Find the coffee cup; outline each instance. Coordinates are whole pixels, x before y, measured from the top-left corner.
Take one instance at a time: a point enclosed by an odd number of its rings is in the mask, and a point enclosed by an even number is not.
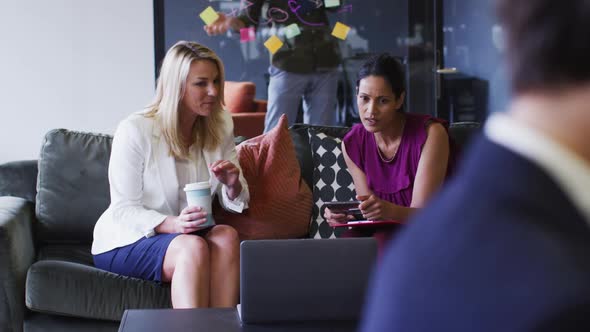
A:
[[[207,181],[203,182],[198,182],[186,184],[184,188],[186,195],[188,206],[197,206],[201,207],[203,211],[207,212],[207,219],[206,223],[202,224],[201,227],[204,228],[216,225],[212,215],[211,188],[211,184]]]

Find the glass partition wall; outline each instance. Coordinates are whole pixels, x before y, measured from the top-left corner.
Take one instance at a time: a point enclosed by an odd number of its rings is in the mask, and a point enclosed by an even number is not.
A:
[[[439,107],[447,112],[450,119],[457,121],[476,121],[483,122],[489,113],[505,110],[510,97],[509,90],[509,84],[503,59],[504,40],[503,31],[494,15],[493,0],[445,0],[442,12],[443,23],[440,32],[444,37],[443,53],[446,66],[456,69],[454,74],[447,74],[443,81],[443,88],[446,92],[443,99],[446,105]]]
[[[398,57],[406,66],[408,88],[405,108],[410,112],[437,115],[437,67],[442,66],[442,60],[437,59],[437,50],[442,44],[437,38],[440,11],[436,7],[437,0],[283,0],[292,8],[299,6],[331,6],[328,16],[331,30],[338,22],[350,28],[344,39],[337,39],[342,59],[339,70],[338,105],[338,117],[341,125],[350,125],[358,121],[355,96],[356,73],[363,60],[371,54],[386,52]],[[226,67],[226,79],[233,81],[253,81],[257,88],[256,98],[267,99],[268,69],[270,62],[269,52],[263,44],[273,34],[285,39],[272,24],[272,20],[279,21],[289,15],[296,15],[295,11],[286,11],[266,5],[263,10],[263,18],[251,39],[241,37],[239,33],[231,31],[219,36],[208,36],[203,29],[204,23],[198,15],[210,5],[216,12],[231,16],[241,15],[252,2],[245,0],[216,1],[198,0],[154,0],[155,30],[155,54],[157,71],[166,50],[179,40],[192,40],[205,44],[219,54]],[[307,23],[301,19],[302,27]]]

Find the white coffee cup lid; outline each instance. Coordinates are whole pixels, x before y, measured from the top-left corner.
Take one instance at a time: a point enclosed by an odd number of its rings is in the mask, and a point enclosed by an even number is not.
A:
[[[205,182],[198,182],[185,184],[184,191],[199,190],[204,189],[208,189],[212,187],[208,181],[203,181]]]

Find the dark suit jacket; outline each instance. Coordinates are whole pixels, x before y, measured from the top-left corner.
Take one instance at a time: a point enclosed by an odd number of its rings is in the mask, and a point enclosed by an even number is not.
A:
[[[590,227],[565,194],[545,172],[526,159],[482,137],[473,146],[455,177],[432,203],[418,214],[391,244],[372,283],[362,325],[363,331],[563,331],[573,330],[590,331]]]

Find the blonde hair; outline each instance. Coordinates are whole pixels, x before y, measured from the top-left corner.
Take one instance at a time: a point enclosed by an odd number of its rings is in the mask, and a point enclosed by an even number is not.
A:
[[[180,135],[179,106],[186,88],[186,83],[191,63],[200,60],[208,60],[216,64],[219,75],[218,109],[214,110],[208,117],[198,116],[192,131],[192,146],[198,149],[213,150],[221,144],[222,137],[223,117],[221,112],[224,105],[224,69],[222,61],[212,50],[195,42],[179,41],[167,51],[162,63],[156,89],[156,93],[152,103],[147,106],[146,117],[154,118],[162,130],[162,134],[170,147],[170,154],[175,157],[187,159],[189,155],[189,148],[183,142]]]

